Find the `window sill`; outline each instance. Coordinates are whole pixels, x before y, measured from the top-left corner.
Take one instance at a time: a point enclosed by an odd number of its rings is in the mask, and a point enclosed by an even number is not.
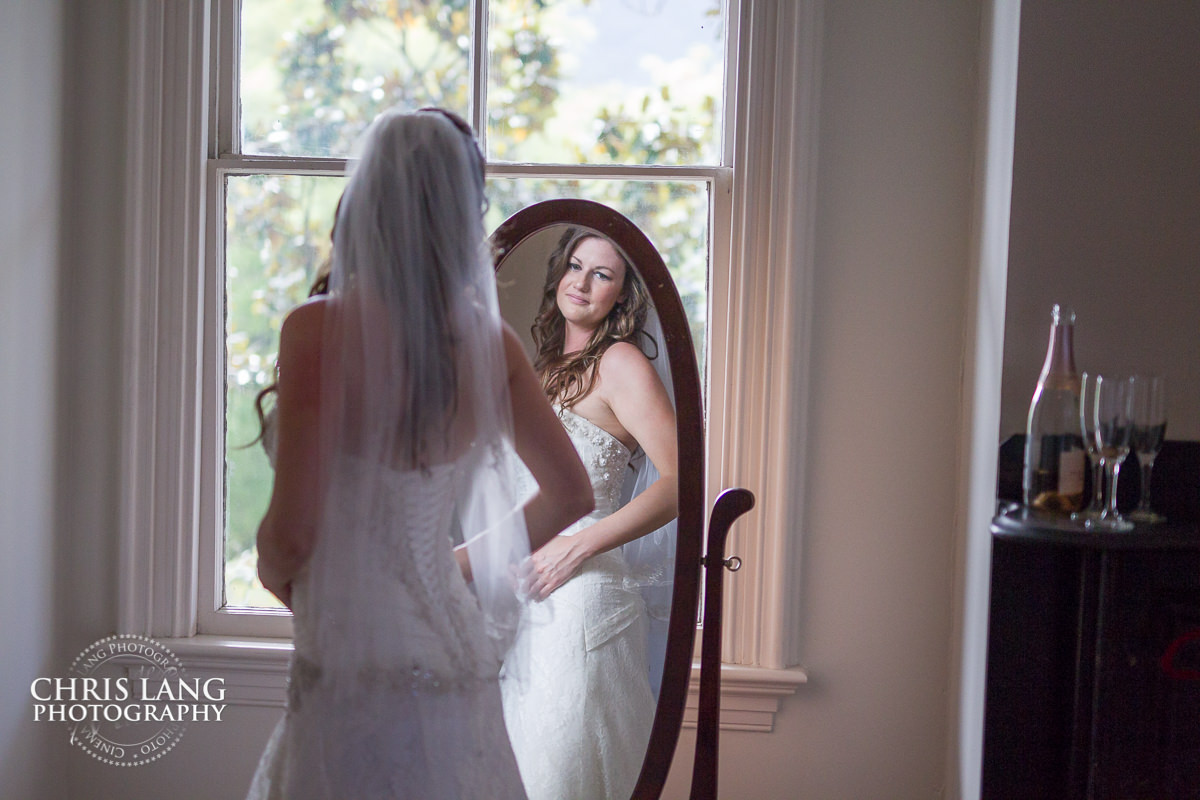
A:
[[[223,678],[227,704],[247,706],[284,707],[286,699],[286,682],[289,662],[293,651],[292,640],[255,637],[239,637],[202,634],[186,638],[161,638],[157,640],[179,657],[191,678]]]
[[[721,667],[721,694],[720,729],[768,733],[773,730],[775,715],[783,698],[793,695],[809,678],[803,668],[778,669],[723,663]],[[697,660],[692,668],[683,724],[684,728],[697,728],[700,669]]]
[[[283,707],[286,696],[285,688],[288,665],[294,647],[289,639],[208,635],[199,635],[188,638],[161,638],[157,640],[179,657],[191,677],[224,679],[226,702],[233,705],[269,707]],[[779,669],[722,664],[721,730],[768,732],[773,730],[774,718],[782,699],[795,693],[807,680],[807,674],[801,668]],[[684,728],[695,728],[698,711],[699,679],[699,662],[693,662],[683,724]]]

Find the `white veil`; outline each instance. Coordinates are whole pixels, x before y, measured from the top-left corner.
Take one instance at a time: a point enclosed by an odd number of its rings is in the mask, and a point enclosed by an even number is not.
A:
[[[647,655],[651,687],[656,699],[661,685],[673,592],[673,580],[677,535],[677,519],[673,519],[664,526],[622,546],[622,553],[629,567],[633,580],[643,596],[649,617]],[[641,345],[666,390],[673,408],[675,404],[674,390],[663,330],[656,310],[651,306],[642,329],[648,340]],[[640,494],[660,477],[660,473],[639,446],[631,459],[632,472],[626,479],[622,493],[622,506]]]
[[[308,424],[316,426],[320,481],[315,545],[305,568],[292,585],[296,651],[290,674],[289,713],[307,722],[277,728],[255,778],[250,796],[378,796],[377,783],[408,775],[423,796],[460,796],[462,754],[492,781],[491,763],[511,764],[511,751],[492,742],[497,762],[481,760],[482,741],[461,740],[462,753],[452,752],[471,721],[500,724],[499,694],[474,689],[497,679],[502,660],[513,644],[522,610],[515,573],[528,560],[529,546],[522,507],[516,497],[508,375],[490,253],[485,245],[483,158],[467,125],[445,111],[425,110],[415,113],[385,112],[367,129],[338,207],[329,287],[321,317],[318,407]],[[473,594],[464,587],[451,550],[452,539],[467,543]]]
[[[366,131],[338,210],[321,364],[321,462],[326,472],[319,532],[308,575],[314,650],[322,655],[324,674],[333,681],[342,670],[350,688],[364,665],[386,664],[395,654],[396,621],[383,618],[377,586],[363,577],[380,573],[379,561],[398,554],[380,551],[378,514],[395,515],[395,498],[405,477],[449,482],[455,498],[454,528],[468,544],[475,594],[484,613],[496,665],[514,639],[521,604],[515,593],[513,569],[528,556],[528,540],[511,473],[511,409],[492,262],[483,237],[483,160],[469,130],[441,111],[385,112]],[[445,558],[450,542],[410,541],[394,579],[421,583],[416,595],[430,598],[427,625],[453,642],[454,631],[440,631]],[[445,654],[447,673],[471,664],[478,654],[451,651]],[[426,513],[418,502],[412,514]]]

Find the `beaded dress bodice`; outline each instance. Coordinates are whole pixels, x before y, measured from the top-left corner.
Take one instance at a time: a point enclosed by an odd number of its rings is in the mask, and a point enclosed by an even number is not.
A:
[[[594,495],[595,507],[591,513],[564,531],[562,535],[570,535],[615,512],[621,505],[621,494],[631,456],[630,450],[614,436],[589,420],[568,409],[556,407],[559,418],[572,441],[588,473]]]
[[[337,626],[339,614],[368,614],[376,619],[370,629],[378,632],[363,664],[355,665],[361,679],[414,690],[436,692],[459,688],[466,682],[495,678],[499,660],[481,622],[478,606],[467,586],[452,553],[451,531],[455,500],[455,464],[446,464],[424,470],[394,471],[388,477],[390,491],[382,493],[372,508],[340,509],[345,527],[364,530],[371,540],[373,557],[363,570],[355,570],[354,581],[367,588],[376,601],[366,608],[344,608],[333,598],[311,598],[302,579],[294,587],[296,660],[293,691],[302,690],[312,677],[321,673],[323,660],[312,637],[316,625]],[[347,480],[354,480],[354,469],[341,471]]]

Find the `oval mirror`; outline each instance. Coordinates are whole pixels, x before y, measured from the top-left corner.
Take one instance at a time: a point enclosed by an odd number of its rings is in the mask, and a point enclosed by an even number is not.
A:
[[[597,237],[612,244],[645,285],[653,311],[648,318],[657,317],[662,331],[646,334],[642,348],[655,366],[675,404],[678,475],[678,515],[674,529],[673,582],[640,582],[648,619],[646,670],[657,700],[649,732],[638,735],[646,744],[632,798],[638,800],[660,797],[678,739],[686,702],[696,626],[704,512],[703,495],[704,460],[702,395],[695,351],[683,304],[659,252],[639,228],[615,210],[592,201],[563,199],[542,202],[519,211],[499,226],[492,235],[502,316],[523,339],[533,361],[534,347],[531,329],[542,299],[552,255],[582,238]],[[622,736],[620,719],[612,719],[611,708],[604,708],[605,720],[588,719],[591,735],[604,736],[609,725],[614,737]],[[580,698],[581,709],[595,708],[606,698]],[[630,553],[631,574],[637,575],[636,553]],[[641,538],[662,542],[661,530]],[[634,462],[641,447],[634,447]]]

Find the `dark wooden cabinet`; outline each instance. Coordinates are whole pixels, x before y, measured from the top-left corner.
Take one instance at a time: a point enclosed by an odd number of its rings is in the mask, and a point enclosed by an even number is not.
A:
[[[1168,516],[1168,522],[1121,533],[1089,531],[1029,516],[1014,503],[1020,496],[1021,441],[1018,437],[1001,447],[1000,484],[1001,512],[992,523],[992,563],[984,742],[983,791],[984,798],[1200,798],[1200,442],[1167,442],[1156,466],[1153,487],[1156,507]],[[1138,494],[1136,470],[1126,467],[1119,498],[1122,509],[1132,506]]]

